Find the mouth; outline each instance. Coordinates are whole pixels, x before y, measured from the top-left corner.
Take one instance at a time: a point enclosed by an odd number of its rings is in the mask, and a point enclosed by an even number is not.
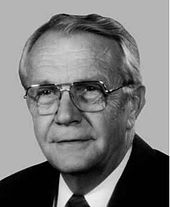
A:
[[[92,139],[90,138],[86,139],[71,139],[61,140],[56,143],[62,144],[66,143],[70,144],[69,143],[71,144],[72,143],[82,143],[90,141],[92,141]]]
[[[51,142],[52,145],[59,150],[64,150],[65,153],[69,153],[71,149],[71,153],[76,153],[86,149],[95,141],[93,138],[85,137],[87,138],[71,138],[73,139],[69,138],[70,139],[66,138],[64,140],[64,138],[59,140],[55,140]]]
[[[56,144],[61,146],[64,145],[62,146],[67,145],[82,145],[86,143],[89,143],[95,140],[95,139],[90,136],[85,137],[85,136],[83,137],[75,137],[77,138],[73,137],[72,138],[70,137],[65,138],[67,137],[60,138],[59,137],[57,138],[53,138],[55,139],[51,140],[51,143]]]

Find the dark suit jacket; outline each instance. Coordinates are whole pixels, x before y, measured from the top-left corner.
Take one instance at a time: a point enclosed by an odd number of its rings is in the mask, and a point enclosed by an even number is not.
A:
[[[154,150],[149,146],[141,139],[136,135],[133,144],[133,150],[127,165],[120,179],[110,200],[109,207],[168,207],[168,195],[169,197],[168,188],[169,184],[168,180],[169,174],[168,166],[169,164],[167,156],[160,152],[156,150]],[[47,162],[26,169],[4,179],[0,183],[0,207],[47,207],[52,207],[53,200],[55,193],[57,196],[58,186],[59,172],[55,169]]]

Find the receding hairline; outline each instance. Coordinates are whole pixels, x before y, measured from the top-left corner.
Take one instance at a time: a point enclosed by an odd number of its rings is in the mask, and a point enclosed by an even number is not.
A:
[[[82,15],[75,15],[61,14],[57,14],[59,15],[54,15],[50,20],[36,30],[33,34],[30,39],[31,39],[30,44],[28,50],[31,50],[32,47],[35,43],[41,36],[43,34],[47,31],[53,30],[60,31],[61,31],[68,34],[73,34],[77,32],[90,32],[88,33],[97,34],[106,37],[110,39],[119,39],[118,35],[114,35],[114,33],[111,34],[109,30],[114,23],[116,26],[121,28],[126,34],[127,35],[134,40],[133,38],[125,29],[120,23],[113,19],[107,17],[103,17],[96,14]]]
[[[127,61],[130,67],[130,64],[136,70],[137,68],[137,71],[132,71],[137,74],[138,78],[140,79],[139,65],[140,65],[139,53],[138,50],[137,45],[134,39],[125,29],[120,23],[113,19],[93,14],[84,16],[74,15],[58,14],[60,15],[56,15],[34,32],[27,42],[24,49],[25,51],[25,55],[22,55],[19,73],[20,71],[21,82],[23,77],[26,72],[23,66],[24,58],[26,59],[28,54],[29,53],[36,42],[42,35],[49,31],[54,31],[61,32],[68,35],[73,35],[77,33],[87,33],[87,32],[92,34],[102,36],[102,37],[116,41],[118,45],[119,45],[123,52],[123,56],[129,56],[128,61]]]
[[[123,51],[121,45],[114,39],[108,38],[104,36],[88,32],[89,31],[76,31],[73,33],[69,34],[62,31],[52,30],[54,29],[47,31],[39,37],[30,50],[27,54],[29,55],[34,48],[38,45],[42,45],[41,46],[46,44],[45,42],[49,40],[51,35],[52,38],[50,39],[53,41],[67,40],[66,41],[72,38],[73,37],[80,38],[84,40],[85,43],[86,41],[88,45],[89,42],[89,46],[93,49],[93,43],[97,45],[97,47],[94,47],[94,51],[95,49],[95,48],[103,50],[104,47],[108,48],[108,51],[114,49],[112,50],[116,50],[118,52],[117,54],[123,55]],[[47,44],[49,43],[48,41]]]
[[[123,63],[123,56],[122,58],[123,52],[119,44],[113,39],[109,39],[103,36],[91,33],[90,32],[78,31],[75,33],[70,34],[66,34],[61,31],[59,32],[55,30],[51,30],[46,32],[45,32],[36,42],[32,48],[28,54],[27,52],[27,57],[25,61],[26,64],[32,63],[31,60],[36,57],[39,56],[39,51],[42,52],[42,50],[46,53],[48,49],[48,46],[50,46],[49,48],[54,46],[55,49],[60,51],[60,45],[58,49],[57,43],[61,44],[61,49],[63,46],[63,44],[67,44],[67,40],[69,45],[71,44],[71,47],[66,48],[66,51],[62,51],[62,52],[70,54],[69,52],[77,53],[81,52],[81,55],[86,54],[86,57],[88,57],[91,59],[95,59],[97,62],[94,64],[99,64],[103,63],[103,71],[108,72],[105,70],[109,70],[109,74],[113,69],[119,76],[119,72],[118,70],[121,66]],[[76,42],[79,39],[78,47],[75,46]],[[27,67],[27,74],[29,74],[28,69],[29,71],[29,67]],[[60,55],[60,52],[56,54]],[[57,42],[55,46],[55,41]],[[103,62],[98,62],[98,60]],[[116,60],[116,64],[115,66],[115,62]]]

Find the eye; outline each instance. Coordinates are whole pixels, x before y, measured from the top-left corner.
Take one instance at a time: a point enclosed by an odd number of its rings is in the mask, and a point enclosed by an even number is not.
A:
[[[92,91],[90,92],[94,91],[98,91],[100,89],[98,87],[94,86],[93,86],[89,85],[91,86],[86,86],[85,90],[88,91]]]
[[[84,98],[89,99],[97,98],[102,95],[101,91],[97,88],[92,86],[88,86],[84,92],[83,94]]]
[[[81,85],[76,85],[75,89],[78,94],[83,94],[89,92],[100,91],[100,89],[101,91],[100,86],[93,84],[79,84]]]
[[[55,89],[41,88],[37,91],[37,95],[38,97],[42,96],[46,96],[53,95],[55,93],[54,90]]]
[[[36,95],[37,102],[42,105],[51,104],[58,98],[59,93],[56,92],[58,92],[57,88],[56,88],[52,86],[42,86],[38,88]]]
[[[99,99],[103,96],[103,94],[99,85],[93,83],[89,83],[87,84],[82,84],[76,87],[76,94],[79,100],[89,102],[89,101],[93,101]]]

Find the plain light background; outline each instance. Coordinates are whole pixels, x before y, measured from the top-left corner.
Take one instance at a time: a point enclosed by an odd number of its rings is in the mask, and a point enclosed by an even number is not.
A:
[[[0,140],[0,179],[1,179],[15,172],[27,167],[45,160],[45,159],[35,139],[33,129],[31,117],[27,109],[25,100],[23,99],[24,91],[21,86],[18,75],[18,65],[22,49],[27,39],[37,27],[44,23],[53,15],[59,13],[83,14],[96,13],[116,19],[132,34],[138,43],[141,59],[141,71],[146,89],[146,104],[137,121],[136,128],[137,133],[143,137],[151,146],[168,154],[168,0],[100,0],[74,0],[53,0],[31,0],[27,1],[23,0],[17,0],[13,1],[5,0],[1,0],[0,7],[0,64],[1,68],[0,83],[0,129],[1,133]]]

